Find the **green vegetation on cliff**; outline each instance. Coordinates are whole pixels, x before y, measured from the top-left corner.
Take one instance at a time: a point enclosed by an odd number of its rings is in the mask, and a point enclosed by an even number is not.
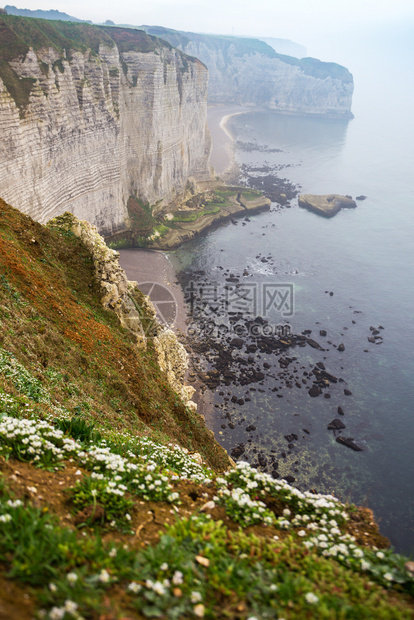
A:
[[[0,15],[0,77],[21,111],[28,105],[30,93],[36,80],[29,78],[21,78],[8,63],[18,58],[23,60],[31,47],[36,52],[41,49],[47,49],[51,48],[57,51],[61,58],[54,65],[63,73],[63,60],[70,59],[73,52],[85,52],[90,49],[93,54],[98,54],[100,45],[104,44],[111,48],[116,45],[121,53],[132,51],[144,53],[157,52],[163,48],[171,49],[171,45],[163,40],[139,30],[101,27],[82,22],[76,23],[61,21],[54,21],[9,15]],[[186,67],[186,57],[183,53],[183,67]]]
[[[299,59],[277,53],[273,48],[263,41],[252,38],[217,35],[208,35],[174,30],[156,26],[141,26],[141,28],[150,34],[155,35],[166,40],[173,45],[183,49],[191,42],[196,45],[202,45],[208,48],[222,52],[225,58],[228,55],[231,47],[235,55],[239,56],[255,54],[260,54],[267,57],[278,59],[284,63],[299,67],[300,71],[307,75],[320,79],[332,78],[342,80],[345,84],[353,81],[352,74],[344,67],[336,63],[324,62],[310,57]]]
[[[137,350],[129,332],[121,327],[114,311],[104,309],[91,255],[69,228],[56,221],[47,229],[0,200],[0,601],[2,614],[11,620],[92,618],[103,620],[157,618],[227,618],[236,620],[293,619],[408,619],[414,617],[414,563],[389,551],[369,510],[342,504],[334,497],[302,492],[243,463],[229,469],[229,460],[197,414],[186,408],[160,371],[150,338],[145,350]]]

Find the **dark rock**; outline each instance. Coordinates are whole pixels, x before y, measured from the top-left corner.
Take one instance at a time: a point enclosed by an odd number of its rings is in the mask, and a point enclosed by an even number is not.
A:
[[[343,343],[342,342],[339,346],[338,344],[337,350],[341,352],[343,352],[345,349],[345,347]]]
[[[287,441],[290,442],[291,442],[298,439],[298,436],[294,434],[291,434],[284,436]]]
[[[333,419],[328,425],[327,429],[330,430],[340,430],[346,428],[345,424],[339,419]]]
[[[349,389],[344,389],[344,394],[347,395],[352,395],[352,391],[348,390]]]
[[[337,414],[344,415],[344,412],[341,406],[338,406],[337,412],[339,413]]]
[[[308,344],[313,348],[317,349],[318,350],[324,351],[324,350],[317,342],[312,339],[308,338],[306,338],[307,345]]]
[[[235,459],[239,458],[244,452],[245,450],[244,444],[240,444],[234,448],[231,452],[231,457]]]
[[[319,369],[324,370],[325,370],[325,367],[323,363],[322,362],[318,362],[317,364],[316,362],[316,365]]]
[[[304,428],[303,430],[302,428],[303,432],[305,432],[306,434],[310,434],[310,431]]]
[[[322,393],[320,389],[316,386],[313,386],[313,387],[309,389],[308,394],[312,397],[317,397]]]
[[[283,479],[284,480],[289,483],[291,483],[295,482],[295,478],[292,476],[290,475],[286,475],[288,476],[284,476]]]
[[[246,428],[246,432],[252,432],[256,430],[256,427],[254,425],[250,425]]]
[[[337,442],[342,444],[349,448],[350,448],[356,451],[364,451],[361,447],[354,443],[354,442],[353,438],[345,438],[341,436],[340,436],[336,438]]]
[[[320,330],[319,332],[320,336],[325,337],[326,337],[327,333],[326,330]]]
[[[231,346],[237,348],[237,349],[241,349],[243,347],[244,341],[240,338],[235,338],[230,342]]]
[[[356,196],[356,200],[361,201],[363,201],[368,197],[364,195],[359,195],[361,196]]]

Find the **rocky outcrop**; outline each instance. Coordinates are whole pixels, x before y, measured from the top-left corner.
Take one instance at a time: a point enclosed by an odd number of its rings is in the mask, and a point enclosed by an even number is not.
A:
[[[334,216],[343,208],[356,208],[356,203],[349,197],[335,194],[321,195],[304,194],[299,196],[298,201],[299,206],[314,212],[321,216],[329,218]]]
[[[0,196],[41,222],[68,211],[95,224],[101,233],[107,234],[123,228],[128,218],[126,204],[131,194],[159,209],[183,191],[189,179],[209,179],[208,158],[210,144],[206,121],[208,71],[200,61],[189,58],[165,42],[135,30],[93,27],[87,24],[70,24],[1,16],[0,35],[11,42],[9,48],[0,48]]]
[[[235,103],[245,106],[258,106],[287,113],[320,115],[332,117],[352,118],[351,109],[353,89],[353,77],[346,68],[334,63],[327,63],[311,58],[300,59],[279,54],[262,40],[234,37],[229,37],[173,31],[165,28],[144,26],[147,32],[162,37],[185,52],[200,59],[208,68],[210,76],[209,85],[209,103]]]
[[[155,309],[149,297],[143,294],[138,287],[137,282],[128,281],[124,270],[119,265],[119,252],[109,249],[95,226],[86,221],[82,221],[68,212],[51,220],[47,224],[49,228],[70,232],[80,239],[90,253],[94,266],[95,278],[101,288],[102,303],[105,308],[113,310],[117,315],[123,327],[134,336],[138,350],[147,348],[148,339],[152,340],[157,355],[159,367],[166,375],[169,385],[189,408],[196,410],[197,406],[191,399],[196,390],[192,386],[185,386],[185,378],[189,363],[189,356],[183,345],[178,341],[174,332],[161,326],[157,321]]]

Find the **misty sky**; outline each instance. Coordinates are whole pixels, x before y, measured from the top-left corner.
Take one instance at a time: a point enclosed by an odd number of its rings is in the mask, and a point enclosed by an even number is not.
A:
[[[342,62],[346,59],[343,53],[345,46],[350,52],[353,45],[363,46],[364,40],[368,41],[373,31],[383,32],[397,42],[414,37],[414,0],[254,0],[188,0],[124,0],[116,4],[111,0],[25,0],[20,2],[5,0],[21,8],[38,9],[57,9],[80,18],[100,22],[110,19],[117,23],[138,25],[142,24],[166,26],[177,29],[211,33],[276,37],[291,39],[306,46],[309,54],[328,60]]]

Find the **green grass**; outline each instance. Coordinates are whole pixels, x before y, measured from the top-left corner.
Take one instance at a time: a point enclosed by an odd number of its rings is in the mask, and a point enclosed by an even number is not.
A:
[[[215,214],[221,211],[222,203],[213,203],[209,203],[207,207],[199,211],[190,211],[192,212],[185,211],[175,212],[173,222],[192,222],[206,215]]]

